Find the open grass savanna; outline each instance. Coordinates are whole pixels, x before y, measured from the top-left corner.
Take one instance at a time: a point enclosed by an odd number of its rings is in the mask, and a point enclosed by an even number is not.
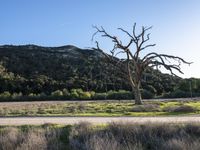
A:
[[[31,150],[35,149],[42,150],[96,150],[158,150],[187,150],[189,149],[196,150],[200,149],[200,142],[199,138],[200,134],[200,124],[150,124],[146,125],[125,123],[121,124],[111,123],[107,125],[94,125],[84,122],[72,126],[63,126],[57,125],[47,124],[40,126],[30,126],[6,127],[4,126],[0,127],[0,149],[3,150]]]
[[[200,101],[196,100],[191,100],[173,100],[169,101],[165,100],[161,101],[155,100],[146,100],[143,105],[135,105],[131,100],[121,101],[81,101],[83,102],[77,101],[67,101],[33,102],[21,102],[5,103],[1,103],[0,108],[0,116],[158,116],[181,115],[196,115],[200,114]]]

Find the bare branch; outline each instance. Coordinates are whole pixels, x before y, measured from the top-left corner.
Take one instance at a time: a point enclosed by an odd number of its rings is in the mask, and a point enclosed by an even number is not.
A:
[[[145,46],[141,48],[140,47],[140,51],[141,51],[149,47],[153,47],[157,45],[155,44],[150,44]]]
[[[121,31],[126,34],[130,38],[129,41],[127,45],[123,45],[122,41],[120,40],[115,36],[108,34],[103,27],[99,28],[95,26],[94,27],[97,31],[93,34],[93,38],[96,34],[100,33],[102,37],[106,37],[110,39],[111,39],[114,44],[114,46],[112,50],[111,49],[112,56],[112,60],[111,60],[115,65],[123,70],[123,73],[129,82],[133,90],[133,91],[137,90],[136,94],[138,94],[135,100],[140,100],[140,88],[142,77],[146,69],[151,68],[157,67],[157,68],[161,66],[165,68],[167,70],[173,75],[175,75],[174,71],[177,71],[182,74],[184,72],[182,72],[180,67],[181,63],[190,64],[192,63],[190,62],[186,62],[183,58],[176,56],[163,54],[159,54],[154,52],[148,53],[141,59],[140,56],[140,52],[148,48],[153,47],[157,44],[150,44],[146,43],[150,40],[150,33],[146,33],[153,27],[142,27],[142,31],[138,34],[136,32],[136,23],[134,23],[132,31],[132,34],[122,28],[117,28]],[[126,59],[124,60],[116,58],[117,55],[122,53],[126,53]],[[132,43],[135,47],[134,51],[131,49]],[[97,48],[100,49],[98,43],[97,44]],[[138,104],[142,104],[139,101]]]
[[[144,56],[142,60],[143,62],[148,59],[149,60],[151,60],[159,57],[160,58],[161,57],[168,58],[172,59],[177,60],[180,62],[182,62],[186,64],[190,64],[188,65],[192,64],[192,62],[188,62],[183,59],[183,58],[176,56],[163,54],[159,54],[154,52],[150,53],[149,53],[145,56]]]
[[[115,57],[120,54],[122,53],[126,53],[124,51],[120,51],[116,53],[115,56]]]
[[[137,40],[136,31],[135,32],[136,27],[136,23],[134,23],[132,32],[135,39]]]
[[[142,27],[142,31],[141,34],[138,35],[137,38],[141,38],[139,37],[144,36],[145,32],[151,29],[152,29],[153,26],[149,26],[151,27]]]
[[[175,65],[168,65],[164,63],[157,61],[152,61],[151,63],[151,67],[163,66],[166,70],[169,70],[172,75],[177,75],[172,71],[175,70],[177,71],[182,74],[184,73],[181,71],[179,66]]]
[[[117,28],[120,30],[125,33],[132,39],[134,39],[134,37],[127,31],[121,28]]]

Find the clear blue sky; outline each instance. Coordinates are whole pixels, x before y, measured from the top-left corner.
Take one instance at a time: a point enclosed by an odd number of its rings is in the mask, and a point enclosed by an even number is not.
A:
[[[130,30],[135,21],[139,27],[143,26],[153,26],[151,33],[151,42],[157,44],[154,51],[161,53],[171,54],[180,56],[189,61],[195,62],[189,67],[185,65],[182,67],[185,74],[181,77],[200,77],[200,36],[200,0],[0,0],[0,45],[9,44],[17,45],[26,44],[35,44],[45,46],[75,45],[82,48],[95,46],[91,41],[91,37],[94,32],[92,25],[104,26],[110,33],[121,35],[116,29],[118,27],[122,27],[128,30]],[[104,49],[109,49],[111,45],[106,41],[102,39],[101,45]]]

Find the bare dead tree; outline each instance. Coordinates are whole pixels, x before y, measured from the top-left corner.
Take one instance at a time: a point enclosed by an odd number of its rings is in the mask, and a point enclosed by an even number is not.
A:
[[[109,38],[114,43],[113,48],[111,51],[112,56],[116,56],[111,58],[112,60],[116,60],[118,61],[114,61],[116,65],[126,64],[125,71],[123,71],[125,77],[129,82],[132,88],[132,92],[134,93],[135,99],[135,104],[142,104],[141,92],[140,87],[141,89],[141,84],[142,76],[145,70],[149,67],[154,68],[159,68],[161,65],[173,75],[177,75],[174,72],[175,70],[182,74],[184,73],[181,70],[180,65],[183,63],[187,64],[191,64],[191,63],[184,60],[184,59],[177,56],[163,54],[159,54],[155,52],[150,52],[143,56],[141,56],[141,51],[143,51],[148,48],[153,47],[157,44],[147,44],[150,39],[150,33],[146,33],[153,27],[145,27],[143,26],[141,31],[138,35],[136,32],[136,22],[133,26],[132,31],[131,33],[127,31],[122,28],[118,28],[118,31],[119,30],[127,35],[129,39],[128,44],[123,44],[121,40],[116,36],[114,36],[110,34],[102,27],[98,28],[97,26],[93,26],[96,30],[92,37],[92,41],[96,35],[99,34],[103,37]],[[127,54],[125,59],[113,59],[114,58],[121,53]],[[97,41],[96,42],[97,50],[101,50]],[[134,48],[131,47],[134,46]]]

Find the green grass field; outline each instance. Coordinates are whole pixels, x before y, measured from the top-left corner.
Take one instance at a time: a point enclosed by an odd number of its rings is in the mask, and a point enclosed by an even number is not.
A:
[[[143,105],[134,105],[133,101],[102,101],[80,102],[33,102],[25,103],[21,102],[17,103],[0,103],[0,116],[157,116],[180,115],[189,115],[200,114],[200,101],[177,101],[145,101]]]

